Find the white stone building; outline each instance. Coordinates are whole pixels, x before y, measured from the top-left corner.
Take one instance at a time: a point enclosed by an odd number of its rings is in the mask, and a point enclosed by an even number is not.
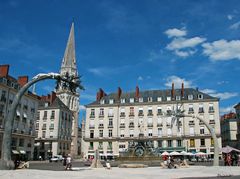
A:
[[[30,92],[26,92],[23,96],[17,108],[13,126],[12,135],[12,157],[13,161],[16,157],[21,157],[28,160],[32,159],[33,155],[34,146],[35,130],[35,122],[38,105],[38,97]],[[0,65],[0,151],[2,148],[2,141],[4,130],[4,122],[9,111],[11,105],[16,94],[22,86],[28,82],[28,77],[26,76],[18,77],[18,79],[13,78],[9,74],[9,65]],[[1,150],[0,153],[1,155]]]
[[[123,93],[119,87],[118,93],[113,93],[106,95],[102,89],[98,92],[96,101],[86,106],[86,118],[84,140],[84,155],[89,158],[94,154],[94,150],[99,149],[100,155],[112,157],[118,156],[120,152],[124,151],[128,148],[129,142],[133,142],[134,140],[138,139],[140,131],[144,133],[144,139],[149,141],[158,152],[169,151],[182,151],[197,152],[201,151],[213,156],[214,149],[213,146],[213,141],[209,132],[205,125],[201,122],[188,117],[181,118],[177,128],[176,121],[172,121],[171,117],[167,115],[178,108],[184,111],[185,114],[195,114],[207,121],[215,129],[220,147],[221,147],[220,125],[219,114],[219,99],[210,96],[195,89],[189,88],[184,89],[184,85],[182,83],[182,89],[174,89],[174,84],[172,89],[168,90],[156,90],[140,91],[137,86],[135,92]]]
[[[35,138],[35,144],[34,159],[38,159],[40,155],[43,159],[47,159],[52,156],[57,155],[66,155],[70,153],[72,128],[72,113],[66,105],[58,98],[54,92],[50,95],[41,97],[41,101],[39,104],[37,120],[36,125],[37,138]]]

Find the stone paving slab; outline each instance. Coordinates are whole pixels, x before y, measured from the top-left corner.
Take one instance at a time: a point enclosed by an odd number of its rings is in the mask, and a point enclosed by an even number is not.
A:
[[[19,170],[5,171],[7,170],[0,170],[0,179],[50,179],[54,178],[63,179],[92,179],[90,178],[99,179],[108,179],[112,178],[117,179],[159,179],[159,178],[166,179],[171,179],[189,177],[208,177],[225,176],[229,176],[240,175],[240,167],[214,167],[196,166],[192,166],[188,168],[172,169],[163,169],[158,167],[140,168],[112,168],[110,171],[104,168],[96,169],[80,169],[77,171],[52,171],[27,169]],[[223,177],[226,178],[228,177]]]

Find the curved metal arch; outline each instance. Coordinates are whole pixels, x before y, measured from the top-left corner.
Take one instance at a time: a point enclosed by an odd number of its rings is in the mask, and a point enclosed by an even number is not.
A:
[[[29,87],[30,87],[37,82],[40,81],[47,79],[51,79],[67,81],[66,79],[61,77],[60,74],[56,73],[48,73],[46,74],[39,74],[36,76],[29,82],[22,87],[18,92],[15,97],[11,106],[8,114],[6,119],[5,120],[4,131],[2,145],[2,160],[5,161],[10,161],[11,159],[11,147],[12,139],[11,134],[12,136],[12,130],[14,121],[14,117],[16,112],[17,106],[22,97],[27,91]]]

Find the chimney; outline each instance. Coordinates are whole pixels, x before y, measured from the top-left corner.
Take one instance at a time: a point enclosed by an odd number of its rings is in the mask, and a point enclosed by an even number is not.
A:
[[[121,88],[119,87],[118,86],[118,91],[117,96],[118,94],[118,99],[120,99],[122,92]]]
[[[182,83],[181,93],[181,97],[184,98],[184,83]]]
[[[174,83],[172,83],[172,87],[171,94],[172,99],[174,99]]]
[[[99,92],[97,92],[96,97],[96,101],[99,101]]]
[[[22,88],[27,82],[28,84],[28,76],[19,76],[18,79],[18,83]]]
[[[135,97],[136,98],[138,99],[139,97],[139,88],[140,87],[136,86]]]
[[[56,94],[53,90],[52,92],[50,101],[51,105],[56,98]]]
[[[9,72],[9,65],[0,65],[0,77],[7,77]]]

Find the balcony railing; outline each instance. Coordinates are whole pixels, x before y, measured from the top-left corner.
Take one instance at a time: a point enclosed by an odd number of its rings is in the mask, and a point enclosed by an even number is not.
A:
[[[134,113],[130,113],[129,116],[130,117],[134,117]]]
[[[195,125],[194,121],[189,121],[189,124],[190,126]]]
[[[139,112],[138,115],[139,116],[144,116],[143,112]]]
[[[134,128],[134,123],[130,123],[129,126],[129,128]]]
[[[90,125],[89,128],[90,129],[94,129],[96,127],[94,125]]]
[[[163,115],[162,111],[160,112],[157,113],[158,116]]]
[[[108,125],[108,128],[113,128],[113,127],[112,123],[111,125]]]
[[[88,149],[89,150],[93,150],[93,146],[89,146]]]
[[[209,124],[215,124],[215,120],[211,120],[210,119]]]
[[[153,114],[154,113],[150,112],[146,115],[149,116],[153,116]]]
[[[103,124],[99,124],[98,128],[104,128],[104,125]]]
[[[125,113],[120,113],[120,117],[125,117],[126,116]]]
[[[90,118],[95,118],[95,114],[90,114]]]
[[[125,128],[125,124],[123,123],[121,123],[120,126],[120,128]]]
[[[189,109],[188,114],[193,114],[194,112],[194,110],[193,109]]]
[[[153,123],[148,123],[148,127],[153,127]]]
[[[108,114],[108,117],[114,117],[114,115],[112,114]]]
[[[162,127],[164,125],[162,123],[158,123],[157,126],[158,127]]]
[[[215,112],[214,109],[209,109],[208,113],[209,112],[210,113],[214,113]]]
[[[99,118],[103,118],[104,116],[104,114],[99,114]]]

